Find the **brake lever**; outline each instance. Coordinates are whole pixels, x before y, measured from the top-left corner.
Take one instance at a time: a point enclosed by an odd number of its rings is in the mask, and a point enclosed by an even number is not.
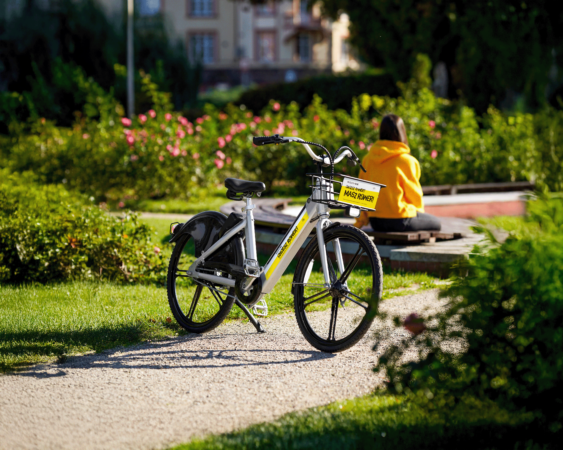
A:
[[[367,171],[360,162],[360,166],[364,173],[368,172]]]

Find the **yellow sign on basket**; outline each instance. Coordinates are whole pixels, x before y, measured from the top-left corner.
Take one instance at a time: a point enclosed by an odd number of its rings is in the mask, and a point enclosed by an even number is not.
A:
[[[341,191],[340,191],[338,200],[339,202],[362,207],[374,210],[376,205],[380,189],[380,186],[360,180],[345,177],[343,181]]]

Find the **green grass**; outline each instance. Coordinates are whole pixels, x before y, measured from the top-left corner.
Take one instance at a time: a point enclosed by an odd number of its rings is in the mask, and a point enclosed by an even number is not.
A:
[[[105,282],[101,283],[77,281],[57,284],[16,286],[0,285],[0,371],[9,371],[30,364],[63,359],[67,356],[138,343],[150,339],[160,339],[184,332],[173,319],[168,304],[166,290],[163,286],[149,285],[127,285]],[[383,281],[384,292],[383,299],[409,294],[438,286],[436,277],[422,273],[404,273],[385,269]],[[293,261],[272,293],[266,296],[270,315],[293,312],[293,297],[291,293],[291,286],[297,262]],[[155,228],[155,237],[165,252],[168,242],[169,219],[141,219]],[[234,306],[227,320],[247,320],[243,312]],[[260,264],[266,264],[267,256],[259,254]]]
[[[166,321],[171,315],[167,302],[165,288],[156,286],[123,285],[108,283],[82,282],[69,282],[49,285],[0,286],[0,371],[13,370],[29,364],[63,359],[67,356],[92,351],[100,351],[121,345],[128,345],[151,339],[160,339],[183,332],[174,320]]]
[[[453,412],[433,411],[419,401],[409,401],[404,397],[370,395],[360,398],[331,404],[326,406],[288,414],[273,422],[255,425],[236,432],[196,440],[173,448],[177,450],[222,449],[253,449],[262,448],[285,449],[305,448],[310,449],[429,449],[535,449],[556,448],[545,444],[551,436],[544,436],[535,441],[529,415],[512,413],[502,409],[492,402],[467,401],[459,404]]]

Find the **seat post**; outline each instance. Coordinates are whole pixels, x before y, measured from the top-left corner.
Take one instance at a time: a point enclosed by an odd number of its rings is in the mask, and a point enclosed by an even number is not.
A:
[[[255,228],[254,223],[253,210],[255,206],[252,202],[251,196],[246,196],[246,206],[245,210],[246,216],[246,226],[245,230],[246,244],[246,248],[247,252],[246,259],[255,262],[258,267],[257,256],[255,234]]]

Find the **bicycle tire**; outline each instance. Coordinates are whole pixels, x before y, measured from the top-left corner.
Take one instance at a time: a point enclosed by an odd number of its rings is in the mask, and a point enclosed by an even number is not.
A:
[[[313,238],[304,250],[296,269],[292,290],[294,295],[294,303],[297,322],[300,329],[305,338],[311,345],[319,350],[332,353],[347,350],[358,342],[368,331],[377,313],[382,293],[382,284],[383,274],[381,262],[377,249],[370,238],[362,231],[351,225],[338,225],[327,229],[324,233],[325,244],[330,271],[332,266],[331,281],[344,279],[341,291],[333,288],[337,285],[333,283],[330,289],[326,289],[322,267],[319,256],[319,249],[317,239]],[[338,263],[335,270],[334,242],[335,238],[349,246],[355,242],[358,248],[356,253],[344,263],[345,270],[337,277]],[[346,309],[344,304],[348,304],[347,317],[340,320],[346,322],[343,326],[351,331],[339,331],[336,338],[336,326],[338,322],[338,312]],[[328,325],[328,337],[324,337],[327,312],[321,308],[328,306],[325,302],[330,302],[330,321]],[[307,310],[312,303],[317,303],[316,310]],[[352,293],[352,289],[365,294],[361,297]],[[311,296],[309,290],[320,290]],[[333,252],[331,257],[329,250],[331,242]],[[352,274],[356,269],[356,274],[352,280]],[[348,277],[343,277],[349,269]],[[314,272],[315,264],[318,270]],[[313,284],[310,280],[319,282]],[[357,267],[361,260],[361,266]],[[324,292],[328,292],[328,298]],[[355,325],[357,319],[359,323]]]
[[[170,260],[167,279],[167,289],[168,299],[172,314],[180,326],[189,332],[196,333],[203,333],[211,331],[221,324],[230,312],[235,300],[235,289],[206,282],[200,279],[200,284],[192,278],[178,274],[180,262],[185,259],[182,269],[186,271],[186,266],[196,258],[196,246],[194,237],[190,233],[186,233],[177,240]],[[191,221],[201,219],[201,223],[205,223],[209,229],[202,234],[205,242],[197,241],[197,248],[203,249],[208,248],[218,239],[218,231],[227,219],[224,215],[214,212],[197,214]],[[234,264],[243,265],[242,239],[235,237],[213,255],[209,260],[216,254]],[[182,297],[189,297],[191,288],[195,291],[189,308],[181,306],[187,302]],[[192,281],[183,281],[182,292],[183,296],[179,294],[178,278],[184,278]],[[196,294],[198,296],[195,306],[192,305]],[[213,305],[213,299],[219,304],[215,308]],[[201,322],[194,320],[194,316],[201,318]],[[202,306],[201,311],[197,311],[198,305]],[[213,288],[219,290],[222,294],[215,292]],[[223,302],[219,303],[217,295]],[[203,294],[203,302],[199,302]],[[191,247],[190,241],[194,243]],[[210,303],[205,301],[211,299]],[[225,273],[220,276],[227,276]]]

